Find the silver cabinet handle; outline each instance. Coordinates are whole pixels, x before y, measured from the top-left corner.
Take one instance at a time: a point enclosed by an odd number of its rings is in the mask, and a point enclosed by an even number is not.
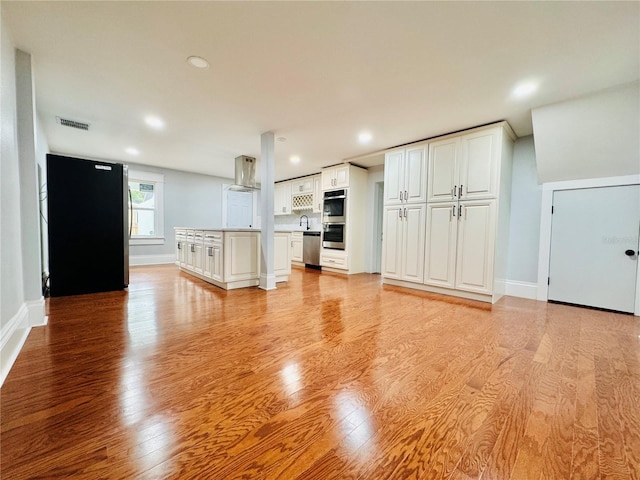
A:
[[[408,193],[405,189],[405,196],[404,194],[405,198],[405,201],[409,200],[408,199]]]
[[[460,199],[463,195],[463,186],[462,184],[460,186],[459,197]]]
[[[453,194],[454,198],[457,198],[457,186],[458,185],[454,186],[454,192]]]
[[[452,207],[452,217],[454,217],[455,219],[456,215],[456,207],[454,204]]]
[[[207,255],[211,257],[212,255],[213,257],[213,247],[208,247],[207,250]]]
[[[461,204],[459,207],[458,213],[458,217],[461,218],[462,214],[462,208],[463,208]]]
[[[179,241],[177,244],[177,249],[180,250],[182,249],[181,244]]]
[[[406,220],[407,216],[407,210],[405,207],[404,212],[404,217]]]
[[[402,219],[402,208],[399,208],[399,218]]]
[[[195,244],[191,244],[190,246],[190,250],[193,254],[195,251]]]
[[[403,199],[403,193],[401,189],[399,192],[399,198],[401,202]]]

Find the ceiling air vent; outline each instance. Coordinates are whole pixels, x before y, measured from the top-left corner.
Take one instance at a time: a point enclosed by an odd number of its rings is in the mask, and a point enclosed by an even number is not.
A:
[[[72,120],[67,119],[59,117],[56,117],[57,123],[58,123],[63,126],[74,128],[87,131],[89,130],[89,124]]]

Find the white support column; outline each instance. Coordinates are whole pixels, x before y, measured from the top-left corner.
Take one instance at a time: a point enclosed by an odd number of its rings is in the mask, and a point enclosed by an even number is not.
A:
[[[261,135],[261,188],[260,192],[261,196],[261,270],[259,288],[266,290],[272,290],[276,288],[276,277],[274,271],[274,171],[275,155],[274,132],[266,132]]]

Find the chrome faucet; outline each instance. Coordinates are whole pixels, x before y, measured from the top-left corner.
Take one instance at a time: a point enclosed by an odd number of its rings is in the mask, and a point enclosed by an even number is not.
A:
[[[307,215],[301,215],[300,217],[300,221],[299,225],[302,226],[302,222],[303,216],[306,220],[306,230],[310,230],[309,221]]]

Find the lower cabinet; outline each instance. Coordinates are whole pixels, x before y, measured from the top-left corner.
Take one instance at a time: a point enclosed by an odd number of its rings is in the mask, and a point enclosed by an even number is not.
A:
[[[428,205],[427,220],[427,240],[425,264],[425,284],[438,287],[453,288],[459,290],[490,295],[493,289],[494,248],[496,224],[496,200],[456,202]]]
[[[383,229],[384,233],[382,259],[382,271],[385,278],[401,280],[417,283],[422,283],[424,279],[425,223],[426,209],[426,204],[410,204],[403,206],[388,206],[384,207]]]
[[[349,270],[348,255],[344,251],[329,249],[321,249],[321,255],[320,262],[322,267],[330,271],[332,269],[345,270]]]
[[[294,231],[291,235],[291,260],[294,262],[303,263],[303,232]]]
[[[183,271],[224,289],[232,289],[259,285],[260,275],[260,232],[256,231],[176,229],[176,262]],[[290,232],[275,232],[274,237],[274,272],[277,282],[287,281],[291,271]]]

